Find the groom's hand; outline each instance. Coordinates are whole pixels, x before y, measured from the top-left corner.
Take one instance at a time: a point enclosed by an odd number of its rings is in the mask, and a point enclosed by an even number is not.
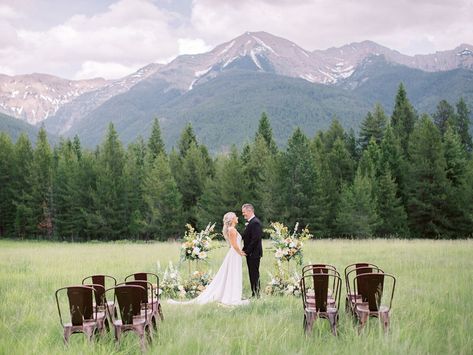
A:
[[[241,251],[241,256],[247,256],[247,254],[243,251]]]

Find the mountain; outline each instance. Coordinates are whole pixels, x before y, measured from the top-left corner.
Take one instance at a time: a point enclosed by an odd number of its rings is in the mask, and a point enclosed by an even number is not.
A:
[[[0,112],[19,118],[31,124],[36,124],[55,114],[60,107],[83,94],[96,89],[106,84],[106,80],[100,78],[96,79],[82,80],[75,81],[63,79],[55,76],[35,73],[35,74],[11,76],[0,74]]]
[[[0,113],[0,132],[6,132],[15,142],[22,133],[26,133],[28,137],[33,144],[35,143],[39,132],[39,127],[31,125],[23,121],[13,117]],[[51,144],[55,144],[59,141],[58,137],[48,133],[48,140]]]
[[[57,134],[66,134],[74,123],[78,123],[81,119],[107,101],[113,97],[125,92],[141,81],[146,79],[162,67],[162,64],[150,64],[134,73],[121,79],[113,81],[95,90],[83,94],[66,104],[60,107],[52,118],[45,121],[47,130]]]
[[[329,125],[334,115],[348,128],[357,128],[360,122],[375,102],[381,102],[389,112],[398,86],[401,81],[405,82],[409,97],[418,109],[432,112],[440,99],[445,98],[454,103],[463,95],[471,107],[473,102],[471,98],[473,63],[473,46],[464,44],[452,50],[426,55],[407,56],[370,41],[361,42],[324,50],[308,51],[288,40],[263,32],[246,32],[240,36],[216,47],[207,53],[179,56],[166,65],[151,64],[122,79],[107,82],[59,105],[55,114],[44,121],[45,126],[50,132],[67,136],[79,135],[85,144],[92,147],[102,140],[109,122],[113,121],[124,142],[130,142],[140,135],[147,136],[152,119],[159,116],[166,144],[173,145],[186,122],[192,122],[197,133],[212,150],[226,149],[232,142],[240,145],[253,134],[262,111],[269,113],[278,142],[283,144],[295,126],[301,126],[310,134]],[[11,109],[0,96],[0,105]],[[14,96],[21,99],[21,92]]]

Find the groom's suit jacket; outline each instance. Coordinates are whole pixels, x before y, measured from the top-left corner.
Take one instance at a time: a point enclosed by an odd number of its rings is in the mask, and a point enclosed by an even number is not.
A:
[[[243,233],[242,238],[244,242],[243,250],[247,255],[247,257],[252,258],[260,258],[263,256],[262,239],[262,233],[263,235],[262,226],[260,221],[256,216],[250,220]]]

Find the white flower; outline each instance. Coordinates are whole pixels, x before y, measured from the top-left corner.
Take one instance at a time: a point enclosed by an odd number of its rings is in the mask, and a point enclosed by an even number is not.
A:
[[[201,252],[200,252],[198,256],[200,260],[201,259],[205,259],[207,257],[207,253],[203,251]]]
[[[291,242],[289,245],[290,248],[294,248],[296,246],[294,242]]]
[[[292,285],[288,285],[287,288],[287,292],[289,293],[293,293],[294,289],[294,286]]]
[[[284,248],[282,252],[283,252],[283,255],[288,255],[289,253],[289,249],[285,248]]]
[[[275,257],[278,258],[282,258],[284,254],[282,250],[278,248],[275,253]]]
[[[198,255],[200,251],[200,248],[199,247],[195,247],[193,250],[193,254]]]

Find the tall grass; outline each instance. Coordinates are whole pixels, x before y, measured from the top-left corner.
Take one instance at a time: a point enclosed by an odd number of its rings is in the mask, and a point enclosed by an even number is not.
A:
[[[317,321],[312,334],[304,336],[302,325],[302,307],[300,298],[265,296],[245,307],[229,308],[215,304],[183,306],[163,304],[165,318],[149,349],[149,353],[182,354],[383,354],[473,354],[473,241],[368,240],[356,241],[310,241],[304,249],[306,262],[322,262],[334,264],[341,272],[346,265],[358,261],[367,261],[378,264],[387,272],[394,274],[398,281],[394,298],[391,327],[385,335],[376,319],[371,319],[362,334],[358,335],[356,326],[351,317],[344,313],[342,301],[338,337],[331,336],[327,321]],[[90,344],[80,335],[72,335],[69,347],[63,346],[62,331],[54,298],[54,291],[63,286],[80,283],[83,277],[95,273],[111,274],[121,280],[128,274],[138,271],[156,272],[158,260],[163,267],[170,261],[177,262],[179,249],[176,243],[130,244],[109,243],[71,244],[0,241],[0,354],[57,354],[61,353],[86,354],[131,354],[140,352],[138,339],[133,333],[127,334],[118,348],[114,343],[113,332]],[[263,285],[269,281],[268,272],[273,270],[273,257],[266,251],[261,267]],[[222,248],[213,251],[210,267],[215,273],[226,250]],[[246,265],[244,269],[244,294],[249,295]]]

